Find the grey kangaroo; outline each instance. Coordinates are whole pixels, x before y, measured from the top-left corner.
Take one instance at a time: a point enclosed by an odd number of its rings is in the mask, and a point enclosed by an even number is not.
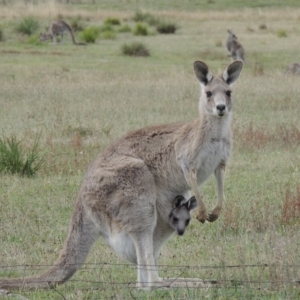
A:
[[[102,236],[107,244],[122,258],[137,265],[137,287],[145,289],[162,286],[181,286],[177,278],[172,281],[158,277],[157,263],[162,246],[174,231],[182,232],[187,226],[176,224],[178,209],[173,201],[177,195],[193,194],[197,204],[195,215],[201,223],[215,221],[220,215],[224,197],[224,173],[231,151],[232,142],[231,127],[231,117],[233,104],[232,85],[238,78],[244,64],[240,61],[232,62],[220,76],[214,76],[204,62],[194,61],[194,71],[201,88],[198,117],[190,122],[150,126],[131,132],[112,143],[90,165],[83,180],[70,222],[69,231],[63,248],[58,259],[53,266],[40,275],[22,278],[0,279],[0,288],[5,289],[25,288],[30,289],[47,287],[51,284],[62,284],[72,277],[84,262],[92,245],[98,237]],[[207,211],[198,187],[206,181],[213,172],[216,178],[218,197],[217,204],[209,214]],[[196,204],[189,204],[191,208]]]
[[[232,61],[239,60],[243,62],[245,62],[245,53],[244,49],[242,45],[238,40],[237,36],[230,30],[228,30],[228,36],[226,44],[226,47],[230,57],[232,58]]]
[[[40,41],[45,41],[49,39],[51,39],[53,43],[53,44],[57,44],[57,40],[56,37],[59,36],[61,37],[61,41],[60,41],[62,44],[64,35],[67,31],[70,34],[72,41],[74,45],[87,45],[84,43],[78,43],[76,42],[74,34],[71,27],[64,21],[62,20],[58,20],[56,21],[52,21],[47,32],[45,33],[41,33],[40,36]]]

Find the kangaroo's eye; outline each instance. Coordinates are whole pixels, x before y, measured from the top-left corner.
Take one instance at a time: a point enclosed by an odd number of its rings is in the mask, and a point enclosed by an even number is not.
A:
[[[231,97],[231,91],[227,90],[229,91],[226,91],[226,95],[229,97]]]
[[[191,220],[186,220],[186,221],[185,225],[188,226],[190,221]]]
[[[206,95],[208,98],[212,96],[212,92],[208,91],[207,90]]]
[[[175,220],[173,221],[177,223],[178,222],[178,218],[176,217],[175,216],[173,220]]]

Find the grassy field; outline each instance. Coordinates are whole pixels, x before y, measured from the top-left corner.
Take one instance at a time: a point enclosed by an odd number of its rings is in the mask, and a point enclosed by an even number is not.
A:
[[[219,281],[212,288],[199,289],[157,290],[150,293],[128,288],[128,282],[136,282],[136,269],[121,260],[100,240],[93,248],[84,266],[68,283],[53,290],[18,293],[29,299],[295,299],[299,299],[300,231],[300,124],[299,111],[300,77],[283,75],[289,63],[300,62],[300,6],[297,1],[251,1],[251,7],[244,7],[241,1],[217,1],[127,1],[83,1],[73,4],[57,3],[53,1],[37,1],[33,4],[20,1],[0,1],[0,25],[2,36],[0,43],[0,117],[1,137],[15,136],[25,148],[31,147],[37,134],[41,134],[39,148],[45,155],[45,163],[33,179],[0,173],[0,277],[19,277],[40,272],[55,261],[63,245],[74,203],[85,171],[91,161],[112,141],[129,131],[148,125],[192,120],[197,117],[199,86],[191,65],[196,59],[206,62],[215,73],[221,73],[230,62],[225,47],[228,29],[233,30],[245,48],[247,61],[240,79],[234,86],[235,105],[233,122],[234,150],[226,176],[225,190],[226,202],[221,218],[214,223],[201,224],[194,219],[184,237],[174,237],[163,249],[160,260],[162,277],[195,277]],[[116,34],[115,39],[98,38],[95,43],[84,46],[73,46],[69,37],[63,44],[38,43],[38,34],[47,28],[51,20],[62,17],[69,23],[75,20],[84,27],[101,26],[108,17],[113,17],[132,28],[136,25],[132,19],[137,10],[177,23],[178,29],[175,34],[161,35],[148,23],[149,36],[136,36],[129,32]],[[149,57],[131,57],[122,55],[121,46],[134,41],[145,44],[151,53]],[[40,25],[31,37],[16,32],[17,25],[26,17],[35,18]],[[216,200],[216,185],[213,178],[201,189],[208,207],[212,208]],[[76,38],[80,40],[80,33],[76,31]]]

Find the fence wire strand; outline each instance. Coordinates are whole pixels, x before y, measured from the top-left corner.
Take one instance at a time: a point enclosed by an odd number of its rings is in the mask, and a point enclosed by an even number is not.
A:
[[[236,294],[238,289],[247,287],[247,292],[256,291],[262,291],[271,287],[274,288],[282,286],[287,286],[300,287],[300,280],[293,278],[286,279],[254,280],[243,278],[242,280],[238,279],[227,279],[221,276],[223,278],[205,279],[201,278],[198,282],[202,281],[207,285],[199,286],[188,286],[189,291],[213,289],[216,297],[223,297],[229,299],[232,295]],[[109,289],[113,290],[117,288],[125,289],[129,292],[131,299],[139,299],[138,290],[134,281],[130,281],[114,280],[110,275],[108,280],[100,280],[77,279],[70,279],[68,282],[76,285],[77,289],[83,292],[92,291],[102,291],[105,289]],[[161,272],[180,272],[174,278],[175,281],[187,272],[192,271],[196,273],[201,271],[220,270],[225,274],[226,270],[251,269],[257,268],[265,270],[275,266],[271,264],[248,264],[244,265],[209,265],[197,266],[181,265],[173,266],[169,265],[149,266],[145,266],[149,269],[154,268]],[[139,267],[128,264],[116,263],[99,262],[97,263],[84,263],[79,270],[84,271],[97,270],[101,273],[113,273],[113,268],[128,268],[135,272]],[[40,271],[54,266],[49,264],[26,264],[24,265],[0,265],[0,271],[8,272],[17,271],[23,274],[30,272]],[[66,299],[62,291],[57,290],[53,283],[48,286],[54,292],[62,299]],[[173,299],[197,299],[199,297],[191,295],[182,297],[179,294],[177,298],[173,295]],[[153,287],[153,290],[159,290],[165,288],[171,289],[169,285]],[[299,265],[285,265],[286,268],[290,268],[299,269]],[[192,283],[188,278],[183,282]],[[174,287],[174,289],[184,289],[184,287]],[[25,291],[30,293],[33,291]],[[66,286],[65,290],[69,289]]]

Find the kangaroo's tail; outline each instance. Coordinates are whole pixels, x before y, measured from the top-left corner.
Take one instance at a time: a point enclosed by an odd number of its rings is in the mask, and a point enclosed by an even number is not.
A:
[[[70,224],[68,236],[63,249],[56,263],[42,274],[34,276],[22,278],[0,279],[0,289],[27,289],[46,288],[53,285],[63,284],[65,282],[71,277],[84,262],[91,247],[99,235],[99,233],[95,225],[81,204],[77,202]]]

